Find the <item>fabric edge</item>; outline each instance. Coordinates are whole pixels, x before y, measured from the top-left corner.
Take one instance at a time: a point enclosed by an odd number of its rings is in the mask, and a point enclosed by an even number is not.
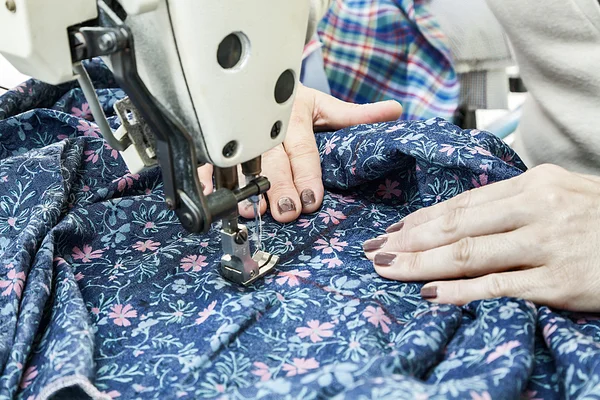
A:
[[[56,394],[61,390],[73,386],[79,386],[92,400],[111,400],[112,397],[99,391],[91,382],[87,377],[80,375],[71,375],[59,379],[43,387],[36,399],[37,400],[50,400],[51,396]]]

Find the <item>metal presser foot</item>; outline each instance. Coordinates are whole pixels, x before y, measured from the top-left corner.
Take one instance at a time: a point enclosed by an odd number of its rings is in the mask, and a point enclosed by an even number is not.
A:
[[[233,282],[247,286],[268,273],[273,270],[279,259],[279,256],[270,254],[259,250],[252,257],[250,250],[248,237],[248,231],[245,225],[237,225],[237,232],[232,232],[225,229],[221,230],[222,247],[224,254],[221,259],[221,273],[223,277]]]

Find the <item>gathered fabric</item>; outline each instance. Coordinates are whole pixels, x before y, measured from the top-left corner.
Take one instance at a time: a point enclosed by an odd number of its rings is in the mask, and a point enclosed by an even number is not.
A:
[[[400,121],[357,126],[316,136],[321,158],[326,194],[321,210],[286,225],[264,216],[264,247],[282,257],[276,271],[247,289],[228,282],[219,275],[220,241],[216,227],[204,236],[186,232],[164,202],[163,184],[158,167],[139,174],[130,174],[120,156],[101,137],[80,89],[72,83],[57,87],[30,80],[0,97],[0,399],[88,399],[262,398],[285,399],[345,398],[352,399],[505,399],[600,398],[600,324],[595,316],[560,312],[512,298],[477,301],[463,307],[428,304],[419,297],[421,282],[395,282],[378,277],[360,245],[413,211],[444,201],[466,190],[517,176],[526,169],[515,153],[492,134],[476,130],[462,130],[444,120]],[[95,61],[86,64],[113,129],[118,124],[111,105],[124,96],[105,66]]]

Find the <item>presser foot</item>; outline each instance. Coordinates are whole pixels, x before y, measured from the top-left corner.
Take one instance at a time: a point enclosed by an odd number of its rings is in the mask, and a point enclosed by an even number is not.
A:
[[[223,252],[224,254],[221,259],[221,275],[225,278],[235,283],[248,286],[274,269],[280,257],[263,251],[257,251],[252,257],[250,250],[248,239],[248,232],[246,226],[242,225],[238,225],[238,230],[234,232],[221,230],[221,236]]]

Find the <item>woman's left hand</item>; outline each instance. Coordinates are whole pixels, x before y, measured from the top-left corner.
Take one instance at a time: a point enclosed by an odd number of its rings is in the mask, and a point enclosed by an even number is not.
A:
[[[418,211],[389,227],[386,235],[366,242],[363,246],[368,257],[373,260],[377,273],[386,278],[405,281],[433,281],[422,287],[421,296],[435,302],[462,305],[474,300],[501,297],[517,297],[562,309],[581,311],[600,311],[600,178],[572,173],[553,165],[545,165],[533,169],[517,177],[466,192],[448,201]]]

